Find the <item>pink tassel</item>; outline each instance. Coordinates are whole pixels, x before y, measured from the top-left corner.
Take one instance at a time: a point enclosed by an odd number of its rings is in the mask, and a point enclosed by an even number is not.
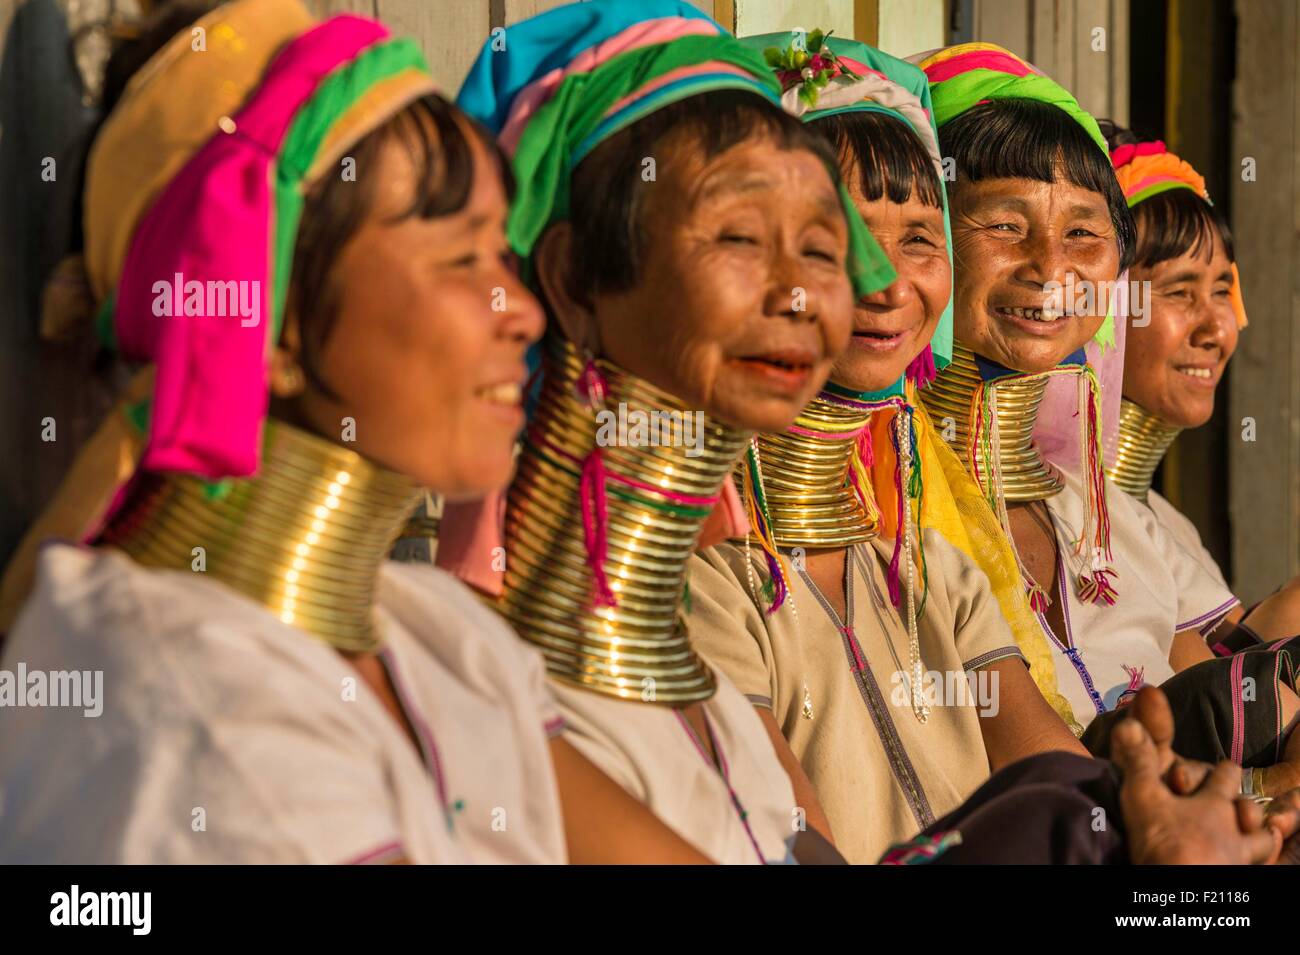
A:
[[[773,587],[773,599],[767,611],[769,615],[775,613],[783,604],[787,595],[787,589],[784,573],[777,558],[772,553],[764,551],[770,580]]]
[[[1110,569],[1099,569],[1090,576],[1086,573],[1079,574],[1077,592],[1080,600],[1086,603],[1114,605],[1117,597],[1117,591],[1109,580],[1109,576],[1116,573]]]
[[[871,431],[867,426],[858,436],[856,440],[859,459],[865,468],[870,470],[874,465],[874,452]]]
[[[906,377],[918,388],[927,387],[937,376],[937,370],[934,360],[931,346],[927,344],[920,354],[915,357],[909,365],[906,371]]]
[[[1039,585],[1035,583],[1028,588],[1028,599],[1032,610],[1038,614],[1045,614],[1049,608],[1051,603],[1045,590]]]
[[[902,466],[896,463],[894,476],[897,501],[897,511],[895,533],[895,543],[887,573],[887,582],[891,605],[896,608],[900,607],[901,599],[900,563],[904,533],[904,517],[905,497],[903,487]]]
[[[584,541],[588,557],[588,564],[593,576],[594,602],[596,607],[615,607],[617,602],[609,584],[604,568],[608,547],[606,522],[607,518],[607,506],[605,486],[606,478],[601,450],[597,446],[585,459],[582,466],[580,484],[580,503],[582,514]]]
[[[1130,678],[1129,685],[1126,689],[1118,698],[1116,704],[1116,709],[1128,705],[1135,697],[1145,684],[1143,667],[1133,667],[1123,664],[1123,668]]]
[[[590,408],[603,404],[608,390],[606,381],[603,374],[596,365],[594,360],[589,360],[578,378],[575,386],[579,397],[585,407]]]

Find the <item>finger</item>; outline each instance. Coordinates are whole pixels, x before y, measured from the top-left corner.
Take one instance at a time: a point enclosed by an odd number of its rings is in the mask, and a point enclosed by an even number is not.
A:
[[[1284,839],[1290,838],[1300,830],[1300,790],[1293,790],[1275,799],[1268,807],[1265,817],[1265,824],[1277,830]]]
[[[1167,776],[1167,781],[1173,791],[1179,795],[1192,795],[1199,789],[1214,767],[1208,763],[1176,757],[1174,764]]]
[[[1131,704],[1134,716],[1144,726],[1157,748],[1161,751],[1162,761],[1173,761],[1174,720],[1166,695],[1158,687],[1148,686],[1141,689]]]
[[[1265,812],[1263,806],[1251,799],[1238,797],[1235,806],[1237,813],[1239,829],[1242,835],[1260,830],[1264,826]]]
[[[1226,761],[1221,761],[1214,767],[1201,788],[1201,792],[1223,799],[1235,799],[1240,793],[1241,769],[1236,764]]]
[[[1112,729],[1111,746],[1112,759],[1123,774],[1125,787],[1160,785],[1162,772],[1159,752],[1146,729],[1138,720],[1124,720]]]
[[[1276,861],[1281,852],[1283,843],[1280,835],[1273,828],[1266,827],[1242,836],[1247,859],[1249,864],[1270,864]]]

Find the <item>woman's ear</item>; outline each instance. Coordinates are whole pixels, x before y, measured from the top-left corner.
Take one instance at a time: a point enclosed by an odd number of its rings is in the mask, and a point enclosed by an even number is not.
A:
[[[269,363],[270,394],[277,399],[291,399],[299,397],[303,392],[306,382],[306,377],[300,361],[301,344],[298,323],[291,310],[286,309],[285,321],[279,343],[272,348]]]
[[[601,355],[599,330],[594,312],[588,299],[575,293],[575,277],[573,273],[573,231],[570,222],[561,221],[548,228],[536,245],[533,258],[536,278],[549,311],[569,341],[593,355]]]

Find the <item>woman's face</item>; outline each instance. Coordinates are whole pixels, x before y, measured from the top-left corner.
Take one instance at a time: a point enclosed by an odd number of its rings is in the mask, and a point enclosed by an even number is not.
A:
[[[1050,183],[1018,178],[998,178],[973,182],[959,178],[949,189],[955,268],[954,297],[955,336],[975,352],[1018,372],[1037,373],[1050,370],[1093,338],[1105,318],[1108,299],[1119,271],[1120,253],[1105,197],[1061,178]],[[1056,283],[1057,294],[1053,295],[1050,283]]]
[[[512,272],[504,230],[508,207],[498,170],[475,136],[466,132],[473,153],[474,181],[467,201],[459,212],[439,218],[398,217],[410,207],[418,174],[411,155],[394,137],[380,153],[375,169],[376,195],[368,217],[344,247],[328,277],[337,291],[338,317],[322,353],[320,373],[338,399],[309,387],[298,401],[298,412],[316,432],[339,441],[345,416],[355,420],[355,451],[450,498],[477,496],[506,484],[511,473],[513,443],[523,423],[522,390],[526,376],[525,350],[542,335],[544,322],[540,306]]]
[[[898,277],[889,287],[859,299],[854,310],[853,329],[849,345],[834,365],[830,379],[855,391],[879,391],[893,384],[904,374],[908,365],[929,343],[951,292],[951,268],[948,258],[942,210],[926,204],[913,195],[906,203],[894,203],[886,196],[870,201],[861,192],[859,177],[853,169],[844,174],[855,204],[874,237],[892,263]]]
[[[783,431],[824,382],[849,337],[853,295],[845,267],[848,231],[836,188],[822,163],[811,151],[781,149],[767,136],[749,140],[706,159],[691,136],[668,136],[657,149],[657,181],[642,197],[644,252],[638,284],[631,291],[594,295],[579,315],[559,315],[570,337],[593,346],[607,359],[676,396],[687,406],[742,429]],[[555,276],[541,276],[550,296]]]
[[[1232,273],[1224,242],[1215,231],[1212,256],[1208,260],[1200,249],[1146,268],[1133,267],[1131,279],[1150,283],[1148,322],[1143,325],[1131,322],[1127,335],[1123,395],[1166,422],[1187,428],[1203,425],[1213,414],[1215,389],[1238,342],[1238,328],[1230,297]]]

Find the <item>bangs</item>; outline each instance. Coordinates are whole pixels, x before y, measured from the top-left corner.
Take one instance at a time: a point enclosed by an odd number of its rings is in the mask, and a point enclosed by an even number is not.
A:
[[[999,178],[1019,178],[1050,183],[1062,176],[1069,183],[1101,195],[1107,203],[1120,251],[1122,270],[1133,263],[1136,228],[1108,157],[1080,125],[1064,111],[1047,103],[1025,99],[1004,99],[979,104],[939,128],[941,151],[955,160],[957,178],[976,181]]]
[[[1175,188],[1155,195],[1137,204],[1132,210],[1137,232],[1135,262],[1147,268],[1186,255],[1198,256],[1208,261],[1213,257],[1215,235],[1223,241],[1229,261],[1236,261],[1230,230],[1219,211],[1189,189]]]
[[[570,192],[570,217],[574,238],[574,272],[585,284],[584,292],[619,293],[636,287],[647,242],[641,220],[643,201],[650,187],[642,177],[642,164],[668,136],[682,137],[710,159],[747,140],[767,138],[782,150],[807,149],[820,159],[837,188],[841,180],[834,153],[822,137],[756,93],[744,90],[724,89],[696,95],[665,106],[611,136],[580,161],[573,174]]]
[[[927,206],[943,209],[942,185],[936,169],[919,136],[903,121],[876,111],[854,111],[836,114],[807,124],[826,139],[839,157],[841,170],[848,176],[850,168],[855,171],[861,192],[870,202],[886,197],[893,203],[902,204],[914,197]]]

